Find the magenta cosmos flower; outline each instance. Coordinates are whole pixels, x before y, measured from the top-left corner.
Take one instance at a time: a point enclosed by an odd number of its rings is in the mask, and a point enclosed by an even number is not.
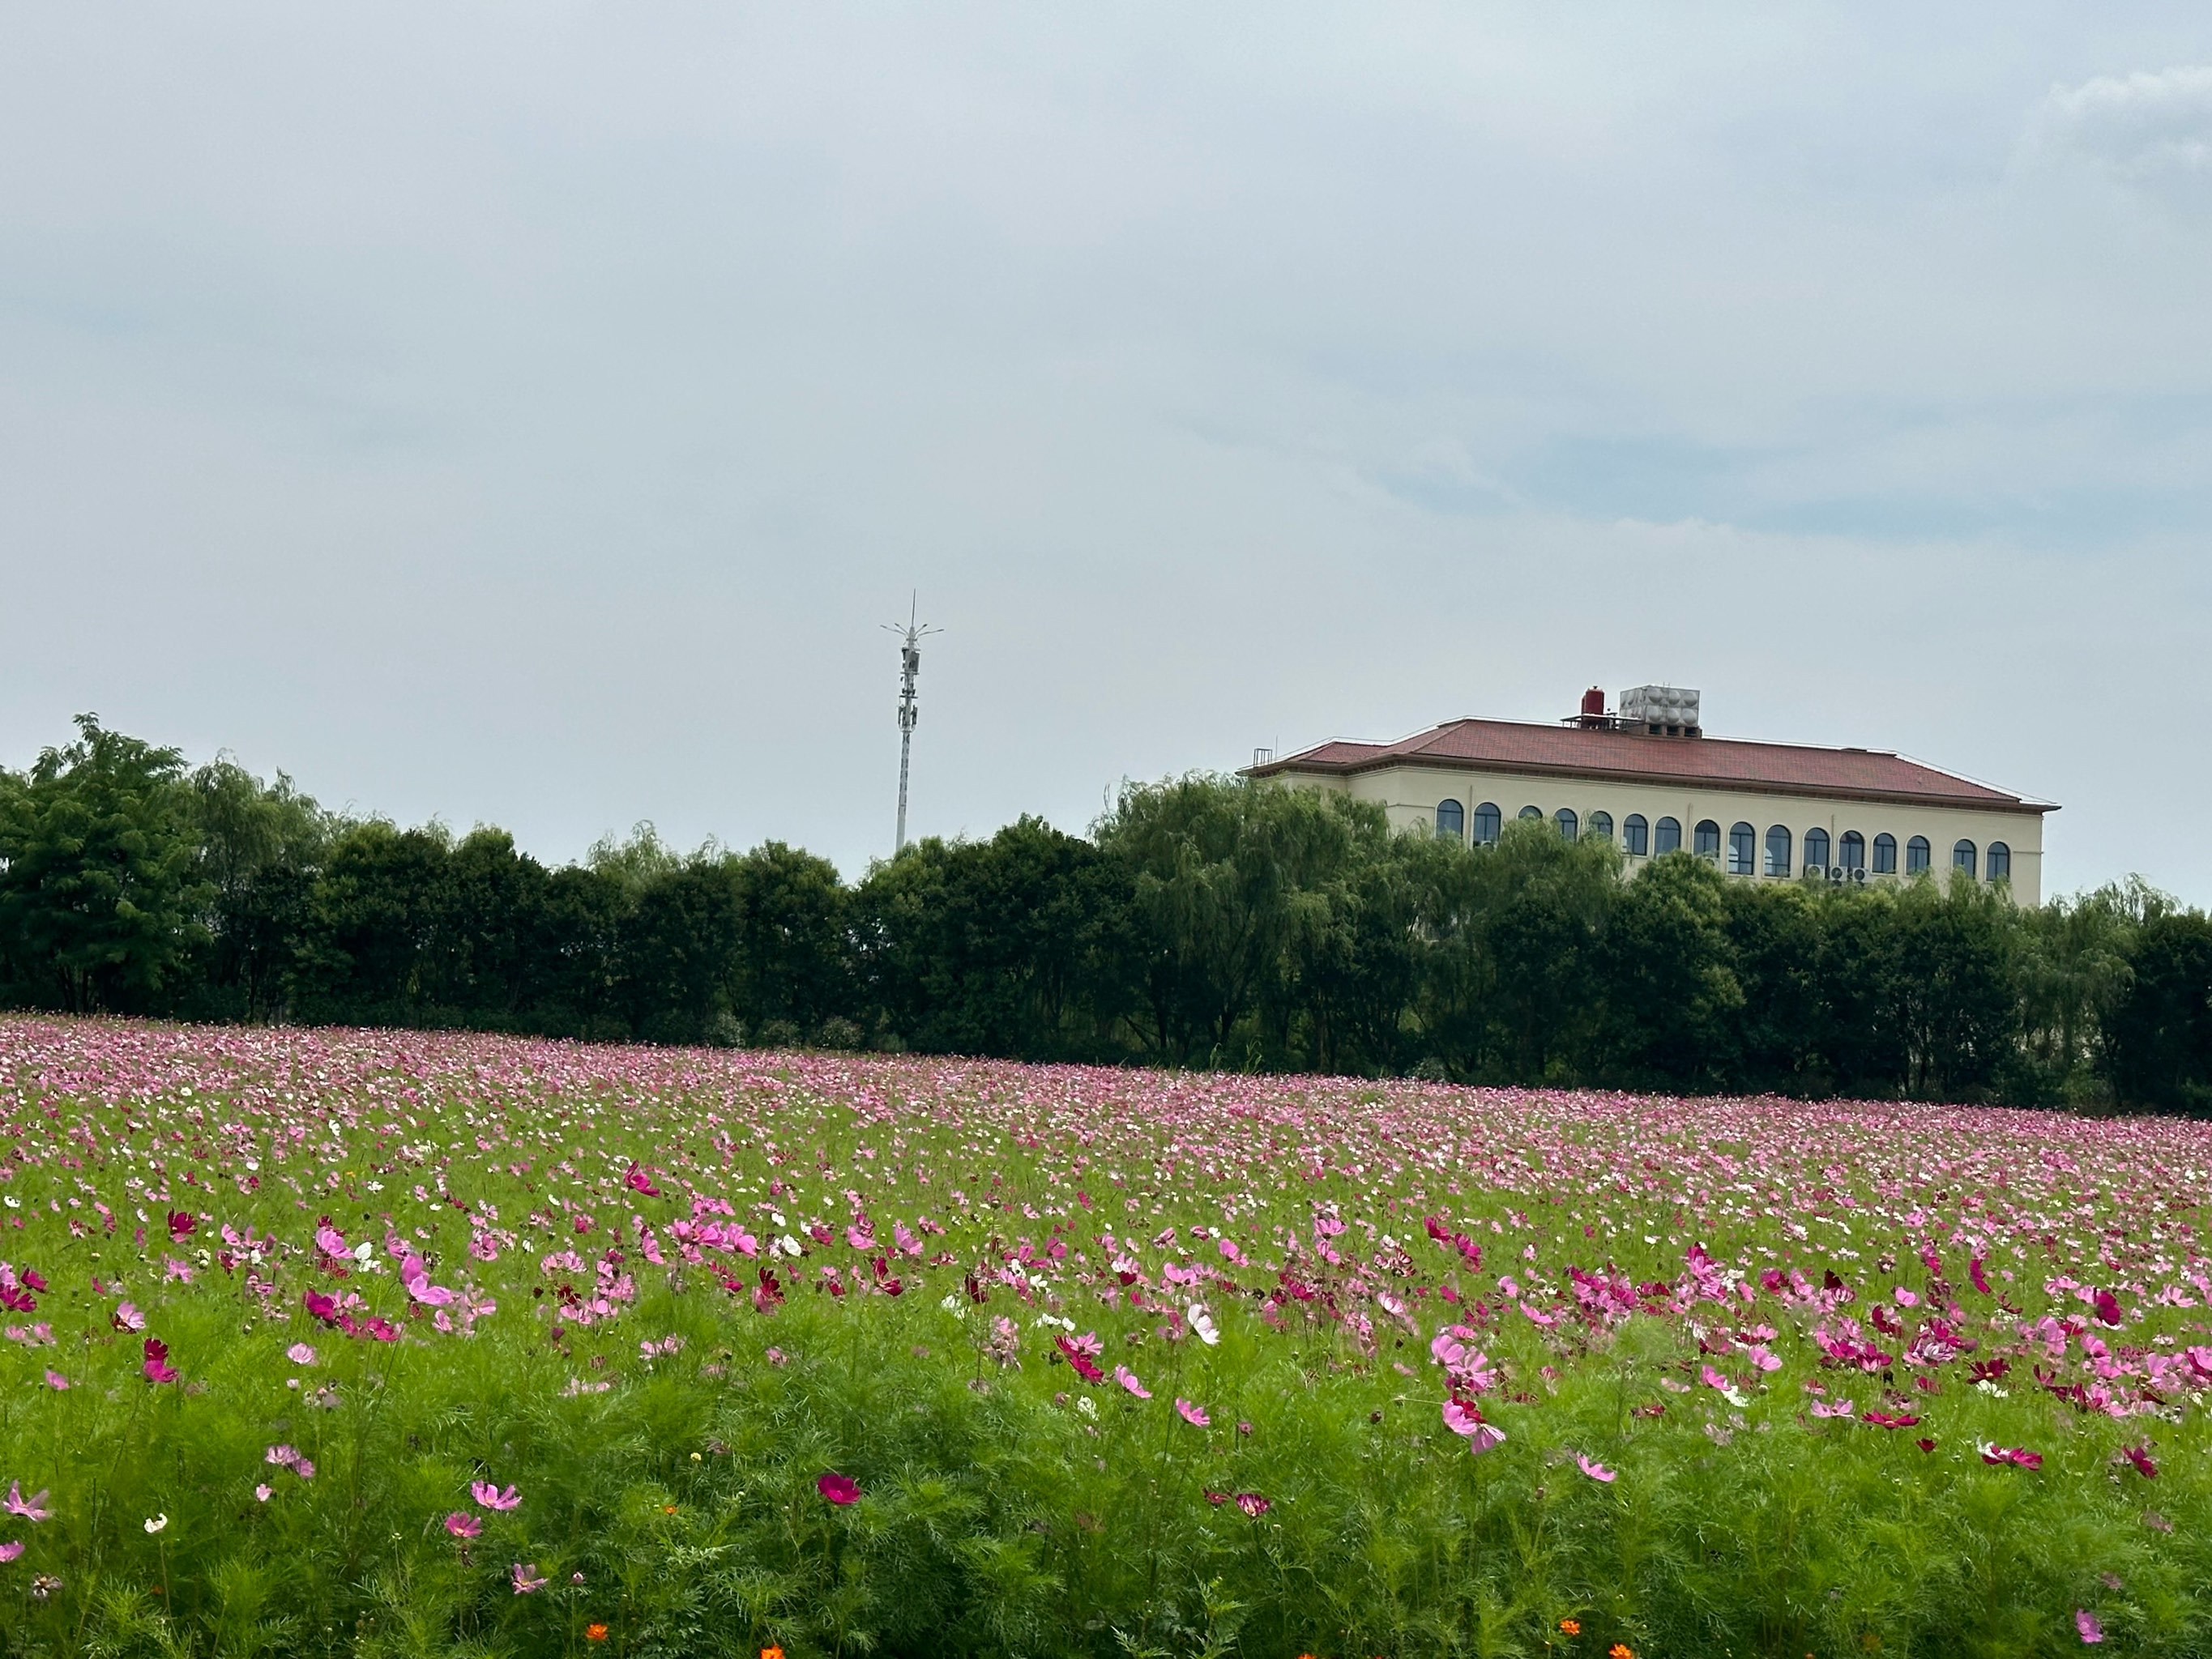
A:
[[[463,1539],[471,1539],[479,1536],[482,1531],[482,1522],[465,1511],[458,1510],[448,1514],[444,1522],[445,1528],[453,1536]]]
[[[1599,1462],[1585,1455],[1577,1454],[1577,1462],[1581,1472],[1592,1480],[1602,1483],[1611,1483],[1617,1479],[1617,1472],[1607,1468]]]
[[[532,1593],[544,1587],[550,1580],[538,1573],[536,1564],[532,1563],[515,1563],[511,1567],[511,1577],[514,1593],[518,1595]]]
[[[471,1485],[471,1496],[477,1504],[487,1510],[502,1511],[515,1509],[520,1502],[519,1492],[512,1485],[502,1490],[493,1482],[477,1481]]]
[[[833,1471],[824,1473],[817,1478],[817,1486],[818,1493],[831,1504],[842,1507],[857,1502],[861,1494],[858,1482],[852,1478]]]
[[[1205,1428],[1210,1425],[1210,1417],[1203,1407],[1181,1397],[1176,1397],[1174,1403],[1176,1410],[1187,1421],[1198,1427]]]
[[[149,1381],[159,1384],[177,1381],[180,1374],[167,1364],[168,1346],[158,1338],[148,1337],[143,1341],[143,1358],[142,1370]]]

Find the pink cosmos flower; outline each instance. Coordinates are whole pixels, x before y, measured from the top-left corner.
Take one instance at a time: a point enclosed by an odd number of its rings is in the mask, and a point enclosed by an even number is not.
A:
[[[1272,1508],[1272,1500],[1257,1493],[1247,1492],[1237,1494],[1234,1500],[1240,1510],[1249,1517],[1256,1518]]]
[[[861,1494],[857,1480],[836,1472],[826,1472],[817,1478],[817,1485],[819,1494],[831,1504],[841,1507],[857,1502]]]
[[[315,1474],[315,1466],[313,1462],[301,1456],[292,1467],[295,1474],[304,1481],[312,1480]]]
[[[289,1443],[280,1443],[267,1447],[264,1460],[268,1465],[282,1468],[294,1468],[301,1462],[301,1454]]]
[[[1149,1400],[1152,1396],[1137,1376],[1124,1365],[1117,1365],[1113,1374],[1114,1379],[1135,1398]]]
[[[546,1577],[538,1574],[535,1563],[514,1563],[510,1569],[514,1594],[519,1595],[532,1593],[544,1587],[549,1581]]]
[[[1493,1425],[1485,1422],[1478,1424],[1468,1437],[1470,1454],[1481,1455],[1502,1443],[1506,1437],[1503,1431]]]
[[[1993,1294],[1984,1271],[1984,1259],[1979,1255],[1974,1255],[1970,1259],[1969,1277],[1976,1290],[1985,1297]]]
[[[0,1564],[10,1563],[21,1556],[25,1550],[26,1545],[21,1540],[9,1540],[0,1544]]]
[[[111,1317],[111,1323],[117,1330],[127,1333],[135,1333],[143,1330],[145,1324],[144,1316],[131,1301],[120,1301]]]
[[[64,1374],[52,1369],[47,1369],[45,1372],[45,1380],[49,1387],[56,1390],[66,1390],[72,1385]]]
[[[472,1497],[481,1507],[495,1511],[511,1510],[519,1506],[520,1500],[518,1492],[511,1484],[502,1491],[495,1482],[476,1481],[470,1486]]]
[[[426,1267],[420,1256],[410,1254],[403,1259],[398,1273],[404,1287],[412,1300],[428,1306],[441,1307],[450,1305],[455,1299],[455,1292],[449,1288],[434,1285],[429,1282]]]
[[[1592,1480],[1603,1483],[1613,1483],[1617,1478],[1617,1472],[1607,1468],[1601,1464],[1584,1455],[1577,1454],[1577,1462],[1581,1472]]]
[[[312,1346],[304,1342],[296,1342],[287,1350],[286,1358],[295,1364],[311,1366],[317,1363],[317,1352]]]
[[[2104,1633],[2100,1621],[2094,1613],[2085,1609],[2075,1609],[2075,1622],[2081,1642],[2086,1644],[2100,1644],[2104,1639]]]
[[[444,1522],[445,1528],[450,1534],[461,1539],[472,1539],[480,1535],[483,1524],[474,1516],[465,1511],[457,1511],[448,1514]]]
[[[273,1495],[274,1488],[265,1483],[257,1485],[254,1491],[257,1500],[264,1503],[268,1502]]]
[[[2001,1448],[1990,1443],[1983,1443],[1978,1448],[1983,1462],[1992,1466],[2013,1465],[2032,1470],[2039,1470],[2043,1462],[2042,1455],[2021,1448]]]
[[[1205,1428],[1210,1426],[1210,1417],[1203,1407],[1178,1396],[1174,1402],[1176,1410],[1185,1420],[1200,1428]]]
[[[11,1480],[7,1495],[0,1503],[0,1511],[20,1516],[35,1524],[50,1518],[52,1511],[45,1506],[50,1494],[48,1489],[42,1489],[28,1499],[23,1498],[18,1481]]]
[[[2119,1455],[2131,1464],[2146,1479],[2156,1479],[2158,1472],[2156,1466],[2150,1455],[2148,1443],[2145,1443],[2122,1448]]]
[[[167,1345],[157,1338],[147,1337],[143,1345],[143,1358],[142,1370],[149,1381],[157,1384],[177,1381],[180,1374],[167,1364],[168,1349]]]

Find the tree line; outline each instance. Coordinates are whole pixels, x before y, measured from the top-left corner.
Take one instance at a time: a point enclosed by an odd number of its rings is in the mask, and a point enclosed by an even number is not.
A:
[[[0,778],[0,1000],[9,1006],[213,1019],[466,1028],[603,1040],[866,1048],[1023,1058],[1435,1077],[1485,1082],[1936,1099],[2212,1114],[2212,920],[2136,881],[2021,909],[2001,887],[1930,879],[1860,887],[1732,880],[1689,854],[1661,856],[1626,882],[1611,844],[1516,821],[1491,848],[1389,830],[1378,807],[1334,795],[1204,775],[1127,787],[1086,837],[1026,817],[982,842],[921,841],[848,884],[828,861],[780,842],[678,853],[647,826],[550,868],[492,827],[462,834],[326,811],[282,775],[266,782],[224,757],[200,765],[81,716],[75,740]]]

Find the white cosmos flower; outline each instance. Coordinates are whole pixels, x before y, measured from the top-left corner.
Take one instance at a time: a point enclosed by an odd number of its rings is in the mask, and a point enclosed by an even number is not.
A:
[[[168,1518],[165,1512],[154,1518],[145,1520],[143,1523],[144,1530],[149,1534],[159,1533],[168,1524]]]
[[[1192,1328],[1203,1343],[1210,1346],[1218,1345],[1219,1339],[1218,1331],[1203,1304],[1192,1304],[1188,1310],[1188,1319]]]

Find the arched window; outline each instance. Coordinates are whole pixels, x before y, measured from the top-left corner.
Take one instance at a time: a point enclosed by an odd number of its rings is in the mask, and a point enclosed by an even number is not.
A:
[[[1826,829],[1815,828],[1807,830],[1804,839],[1804,859],[1806,872],[1809,875],[1817,872],[1824,874],[1829,861],[1830,842]]]
[[[1692,851],[1696,855],[1717,860],[1720,853],[1721,841],[1720,829],[1716,822],[1709,819],[1699,822],[1694,828]]]
[[[1517,815],[1520,819],[1540,821],[1544,817],[1541,809],[1534,805],[1525,805]]]
[[[1954,870],[1964,872],[1970,878],[1976,875],[1977,851],[1975,844],[1969,840],[1962,839],[1954,844],[1952,858]]]
[[[1844,832],[1839,840],[1838,862],[1847,871],[1864,870],[1866,863],[1866,847],[1863,836],[1856,830]]]
[[[2009,881],[2011,853],[2008,843],[1995,842],[1987,848],[1987,878],[1991,883]]]
[[[1603,811],[1595,811],[1589,815],[1587,823],[1587,832],[1590,836],[1610,842],[1613,833],[1613,823],[1609,814]]]
[[[1765,874],[1771,877],[1786,877],[1791,872],[1792,859],[1792,833],[1784,826],[1774,825],[1765,834]]]
[[[1728,867],[1730,874],[1750,875],[1755,872],[1756,832],[1751,823],[1738,822],[1730,829]]]
[[[1646,856],[1650,849],[1647,820],[1640,814],[1631,814],[1625,819],[1622,826],[1624,850],[1632,856]],[[1679,826],[1675,833],[1679,842]]]
[[[1577,838],[1579,826],[1577,816],[1573,810],[1563,807],[1555,813],[1555,822],[1562,838],[1571,842]]]
[[[1906,850],[1906,871],[1908,874],[1926,873],[1931,867],[1931,846],[1924,836],[1915,836],[1908,842]]]
[[[1670,816],[1660,818],[1656,825],[1653,853],[1655,856],[1679,851],[1682,844],[1681,826],[1677,819]]]
[[[1894,874],[1897,870],[1897,845],[1894,836],[1884,831],[1875,836],[1873,847],[1873,871],[1878,874]]]
[[[1462,803],[1456,799],[1446,799],[1439,803],[1436,810],[1436,832],[1441,836],[1447,836],[1455,840],[1462,839],[1464,826],[1464,811]]]
[[[1476,807],[1474,817],[1474,839],[1476,844],[1484,845],[1494,844],[1499,838],[1502,824],[1502,814],[1496,804],[1485,802]]]

